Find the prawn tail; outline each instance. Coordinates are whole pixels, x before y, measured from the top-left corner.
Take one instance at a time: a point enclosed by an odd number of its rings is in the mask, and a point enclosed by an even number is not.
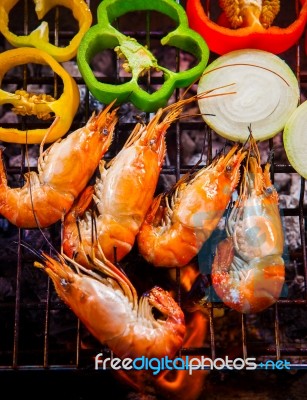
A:
[[[95,187],[91,185],[86,187],[74,203],[71,208],[69,212],[66,214],[65,219],[66,222],[74,222],[79,218],[77,217],[81,217],[89,206],[93,198],[94,188]]]
[[[277,301],[282,291],[285,279],[284,261],[279,255],[271,255],[264,257],[255,259],[247,263],[234,255],[234,249],[230,236],[218,245],[217,252],[212,267],[212,282],[216,293],[226,305],[242,313],[254,313],[259,312],[269,307]]]
[[[72,206],[70,210],[64,217],[62,225],[62,253],[68,256],[73,259],[78,253],[78,258],[79,262],[84,265],[88,265],[89,263],[88,257],[83,247],[82,240],[82,236],[79,225],[79,219],[82,217],[92,201],[93,197],[94,190],[94,186],[87,186],[75,201]]]
[[[151,306],[155,308],[167,317],[173,320],[179,321],[184,324],[184,316],[183,312],[170,293],[161,288],[162,287],[155,286],[147,293],[148,299]],[[185,332],[185,325],[184,330]]]
[[[150,207],[146,215],[146,216],[145,220],[147,224],[152,224],[156,218],[161,218],[157,215],[159,214],[158,212],[162,201],[164,197],[164,193],[160,194],[154,198]]]
[[[228,273],[235,254],[232,238],[228,237],[219,243],[216,250],[215,258],[214,262],[212,266],[212,272],[215,273]]]

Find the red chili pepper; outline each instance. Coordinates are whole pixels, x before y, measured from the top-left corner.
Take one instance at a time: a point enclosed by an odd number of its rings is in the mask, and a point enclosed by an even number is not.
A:
[[[239,18],[243,19],[242,27],[231,27],[231,22],[227,19],[227,15],[232,14],[224,10],[216,22],[210,19],[208,14],[208,10],[204,10],[201,0],[187,0],[186,9],[190,27],[201,35],[205,40],[208,46],[211,51],[220,55],[236,50],[247,48],[252,48],[267,51],[276,54],[282,53],[294,45],[299,40],[303,33],[307,20],[307,0],[300,0],[301,6],[297,19],[286,28],[270,25],[266,27],[266,21],[262,20],[255,22],[254,15],[252,23],[250,18],[251,13]],[[230,4],[230,2],[220,0],[220,5]],[[239,26],[234,22],[233,26]],[[245,9],[249,8],[246,5]]]

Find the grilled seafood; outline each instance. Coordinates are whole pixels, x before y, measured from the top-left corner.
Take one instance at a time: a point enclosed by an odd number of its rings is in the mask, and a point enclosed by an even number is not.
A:
[[[278,194],[270,179],[270,163],[267,163],[263,169],[260,164],[260,157],[255,144],[251,144],[255,151],[255,155],[251,155],[248,159],[247,168],[245,172],[240,195],[234,205],[227,222],[227,238],[218,244],[212,267],[212,284],[217,294],[226,305],[242,313],[249,313],[260,312],[276,302],[280,295],[284,283],[285,275],[284,261],[282,257],[284,242],[282,223],[278,207]]]
[[[190,358],[191,363],[194,367],[193,373],[187,369],[167,369],[160,371],[156,376],[147,370],[134,370],[128,371],[123,369],[115,371],[116,377],[130,386],[139,393],[139,398],[146,398],[151,395],[155,398],[159,398],[177,400],[193,400],[200,399],[200,394],[204,388],[205,380],[210,371],[196,367],[201,365],[200,356],[194,356]],[[186,315],[186,332],[183,344],[183,348],[202,348],[205,344],[207,339],[208,323],[208,316],[200,310]],[[178,356],[174,361],[179,368],[180,365]],[[186,356],[182,356],[182,363],[186,362]]]
[[[126,143],[113,160],[106,166],[103,160],[100,164],[100,176],[92,189],[88,188],[65,217],[63,233],[63,253],[85,266],[88,262],[87,257],[93,250],[97,253],[97,246],[99,245],[107,259],[113,262],[119,261],[130,252],[135,242],[136,236],[153,199],[166,151],[165,136],[169,127],[180,115],[185,105],[200,97],[194,96],[177,102],[159,110],[147,125],[137,123]],[[89,208],[92,197],[96,206],[97,213]],[[199,95],[203,97],[213,96],[210,91]]]
[[[162,193],[155,197],[137,236],[137,243],[140,254],[149,262],[157,267],[183,267],[196,256],[201,247],[215,229],[223,214],[239,181],[239,170],[241,163],[245,156],[245,152],[236,143],[226,155],[220,155],[208,166],[204,167],[191,175],[187,174],[180,179],[170,193]]]
[[[41,143],[38,164],[38,173],[31,171],[25,174],[25,185],[21,188],[10,188],[7,184],[7,180],[2,157],[2,149],[0,149],[0,213],[12,223],[21,228],[44,228],[60,220],[71,207],[75,199],[86,185],[98,166],[100,160],[108,149],[112,141],[114,128],[117,121],[117,108],[110,112],[111,104],[97,115],[93,114],[85,126],[71,133],[66,137],[52,144],[47,150],[43,151],[44,142]],[[52,125],[52,130],[57,122],[56,118]]]
[[[35,266],[43,268],[52,280],[58,295],[71,309],[97,340],[106,345],[120,358],[131,357],[155,357],[174,356],[182,344],[185,334],[185,326],[184,315],[181,309],[168,292],[159,287],[155,287],[143,295],[138,302],[135,289],[127,277],[117,267],[100,255],[100,260],[93,259],[94,263],[99,263],[99,270],[105,273],[106,278],[94,271],[95,267],[90,270],[85,268],[70,259],[72,265],[76,267],[76,272],[64,261],[64,257],[58,255],[57,260],[43,253],[43,264],[36,261]],[[152,312],[155,307],[163,317],[155,319]]]
[[[77,254],[75,259],[83,265],[87,263],[85,254],[92,252],[94,229],[97,240],[106,258],[114,262],[114,251],[116,247],[116,261],[120,261],[130,250],[134,243],[136,234],[153,197],[166,149],[164,137],[172,118],[176,118],[178,110],[159,124],[160,112],[155,117],[147,126],[139,123],[135,127],[124,146],[106,168],[105,162],[101,161],[99,167],[100,175],[92,189],[87,189],[73,207],[64,220],[63,239],[63,251],[70,257]],[[93,197],[97,212],[93,215],[92,210],[87,210]],[[94,218],[94,228],[93,227],[92,218]]]

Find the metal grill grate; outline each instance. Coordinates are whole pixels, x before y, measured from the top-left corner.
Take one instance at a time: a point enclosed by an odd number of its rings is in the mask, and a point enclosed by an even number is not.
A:
[[[0,371],[19,370],[74,371],[86,375],[90,371],[94,374],[93,358],[103,347],[91,337],[75,317],[57,297],[52,284],[42,272],[33,268],[34,255],[22,247],[22,242],[28,242],[38,250],[49,248],[40,231],[17,229],[1,217],[0,222],[1,263],[0,278]],[[298,202],[289,205],[286,201],[281,204],[281,212],[289,243],[285,253],[288,295],[282,298],[271,308],[258,315],[245,316],[230,312],[222,303],[208,301],[203,308],[208,316],[208,335],[205,347],[196,349],[183,348],[181,354],[203,354],[214,359],[232,350],[239,357],[256,357],[260,360],[267,358],[279,359],[284,358],[290,359],[297,369],[307,367],[307,308],[306,214],[305,183],[288,163],[283,150],[278,147],[280,135],[262,144],[264,153],[272,150],[274,155],[273,170],[274,182],[280,182],[280,177],[288,175],[288,183],[281,188],[281,194],[286,194],[285,200],[294,195]],[[192,157],[187,162],[185,136],[194,137],[195,132],[202,132],[206,162],[210,163],[216,151],[224,146],[225,142],[206,126],[200,117],[194,115],[192,109],[188,118],[181,119],[172,126],[167,137],[168,153],[157,191],[177,180],[194,165]],[[8,73],[1,84],[7,87],[32,85],[47,90],[56,98],[62,89],[60,80],[39,68],[30,69],[26,67]],[[17,145],[2,143],[6,147],[5,158],[10,185],[17,187],[23,184],[23,174],[28,171],[27,159],[35,160],[39,150],[37,145]],[[153,49],[166,28],[163,20],[151,18],[148,12],[145,23],[137,33],[133,29],[140,20],[119,20],[119,27],[129,35],[137,37]],[[116,137],[106,157],[112,158],[119,150],[136,122],[136,115],[148,121],[152,117],[126,105],[119,110],[121,116],[116,132]],[[82,101],[71,130],[78,128],[86,122],[94,109],[102,106],[88,92],[73,60],[64,64],[79,84]],[[280,56],[291,66],[300,81],[302,101],[306,95],[307,71],[303,41]],[[12,30],[26,32],[32,29],[33,8],[30,0],[25,0],[16,6],[16,18],[12,23]],[[63,18],[62,9],[58,8],[51,15],[51,38],[56,44],[73,36],[71,26],[61,28]],[[285,24],[299,11],[299,1],[282,1],[281,23]],[[101,80],[107,82],[127,79],[119,76],[120,68],[118,60],[112,55],[110,65],[114,76],[102,75]],[[44,230],[45,235],[57,249],[60,244],[60,223]],[[214,249],[207,248],[208,253],[201,253],[198,259],[203,280],[209,272],[208,265]],[[7,119],[9,112],[4,106],[0,109],[1,125],[9,127],[17,124]],[[176,271],[177,299],[182,303],[181,273]],[[146,276],[145,272],[139,272],[136,264],[131,269],[133,279],[140,280]],[[36,123],[24,117],[17,122],[24,130]],[[150,283],[156,278],[162,282],[167,273],[151,271]],[[204,4],[213,14],[217,9],[217,2],[207,0]],[[148,78],[146,85],[161,85],[161,78],[153,76]],[[182,54],[176,52],[174,68],[182,69]],[[89,3],[95,21],[98,0]],[[0,45],[3,51],[11,46],[0,36]],[[107,60],[110,54],[105,51],[101,60]],[[177,90],[173,99],[178,99],[181,92]],[[290,181],[296,182],[296,193],[291,185]],[[196,300],[200,304],[204,291]],[[292,244],[293,235],[296,235],[296,242]],[[31,168],[35,170],[37,165],[31,163]],[[159,56],[168,59],[163,52]],[[212,60],[217,56],[211,54]],[[20,15],[23,19],[21,26]]]

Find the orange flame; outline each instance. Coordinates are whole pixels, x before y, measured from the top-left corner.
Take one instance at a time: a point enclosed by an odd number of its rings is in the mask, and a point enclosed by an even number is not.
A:
[[[177,370],[175,371],[167,371],[160,375],[155,383],[156,386],[161,393],[165,395],[171,394],[171,398],[175,400],[193,400],[198,399],[204,387],[205,378],[208,374],[208,370],[195,370],[192,375],[186,370]],[[204,346],[207,334],[208,324],[207,316],[200,311],[197,311],[191,314],[189,322],[187,324],[187,331],[183,347],[186,348],[195,348]],[[193,358],[198,357],[193,355]]]
[[[181,268],[180,269],[180,279],[181,287],[188,292],[189,292],[191,288],[197,277],[200,273],[199,269],[196,263],[190,263],[185,266]],[[176,282],[176,269],[172,267],[169,271],[169,275],[172,280]]]

